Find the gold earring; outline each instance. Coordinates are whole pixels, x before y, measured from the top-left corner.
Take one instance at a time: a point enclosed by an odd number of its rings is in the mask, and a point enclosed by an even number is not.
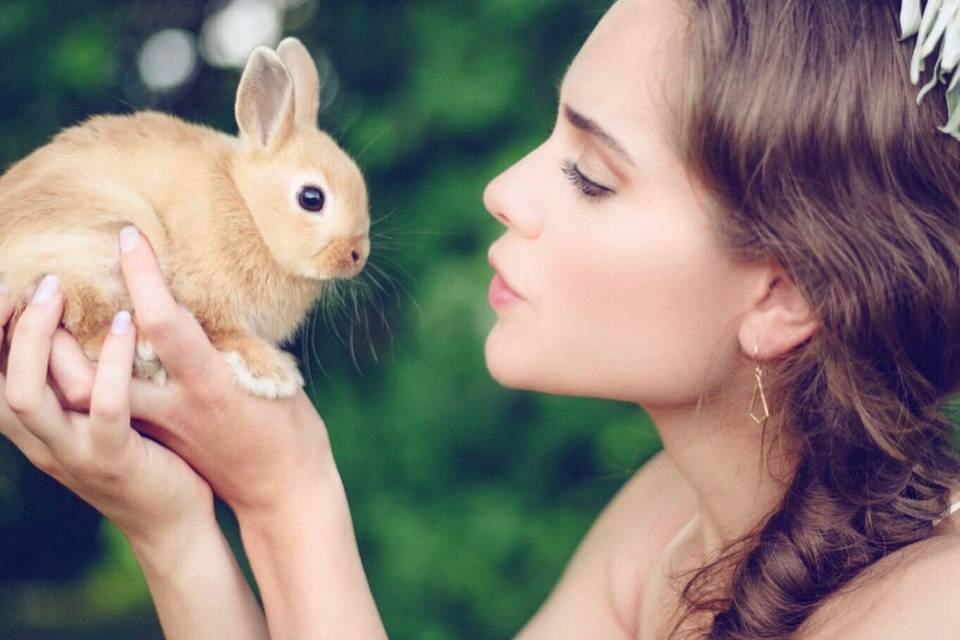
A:
[[[757,383],[750,405],[749,416],[757,423],[763,425],[766,421],[770,414],[768,408],[762,384],[762,371],[758,362],[754,372]],[[758,394],[761,401],[764,415],[759,417],[754,414],[754,409],[756,405]],[[754,359],[756,362],[756,358],[758,351],[758,344],[754,351]]]

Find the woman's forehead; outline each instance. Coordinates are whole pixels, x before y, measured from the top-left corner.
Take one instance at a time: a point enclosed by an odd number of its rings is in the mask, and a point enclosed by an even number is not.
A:
[[[619,58],[624,61],[654,62],[648,57],[667,58],[671,51],[671,42],[675,48],[679,46],[678,37],[686,20],[678,0],[619,0],[613,4],[594,29],[583,48],[608,59]]]
[[[681,41],[679,37],[683,16],[676,3],[669,0],[619,0],[611,8],[591,34],[569,68],[562,86],[562,100],[612,131],[621,133],[628,150],[642,156],[637,147],[651,137],[652,130],[660,127],[664,86],[676,75]]]

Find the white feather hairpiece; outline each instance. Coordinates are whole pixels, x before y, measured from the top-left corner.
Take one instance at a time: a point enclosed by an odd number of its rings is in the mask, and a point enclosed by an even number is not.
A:
[[[914,35],[918,35],[910,68],[910,80],[915,85],[919,83],[921,73],[925,70],[925,59],[939,46],[939,50],[931,79],[920,90],[917,96],[918,106],[928,92],[941,82],[947,84],[946,98],[948,111],[948,122],[938,129],[960,140],[960,73],[956,70],[960,62],[960,0],[928,0],[921,12],[921,0],[902,0],[900,17],[901,41]]]

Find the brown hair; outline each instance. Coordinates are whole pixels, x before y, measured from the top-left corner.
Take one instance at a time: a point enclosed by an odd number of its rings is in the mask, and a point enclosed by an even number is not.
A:
[[[678,106],[671,129],[678,152],[710,197],[717,236],[730,253],[746,261],[774,257],[798,286],[820,322],[817,332],[799,347],[763,366],[769,406],[799,450],[799,463],[781,504],[752,534],[732,547],[718,560],[694,573],[683,592],[690,613],[709,613],[712,624],[705,637],[713,639],[788,638],[823,600],[884,555],[932,535],[935,521],[944,514],[960,475],[946,398],[960,389],[960,142],[936,130],[947,118],[942,84],[918,108],[908,71],[915,39],[899,42],[899,0],[681,0],[687,17]]]

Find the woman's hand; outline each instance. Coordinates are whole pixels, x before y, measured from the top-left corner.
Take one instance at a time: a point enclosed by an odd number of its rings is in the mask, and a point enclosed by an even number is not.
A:
[[[131,382],[131,408],[135,427],[164,443],[188,461],[242,518],[255,514],[268,518],[278,510],[299,502],[305,489],[320,483],[339,483],[331,455],[325,426],[306,394],[300,389],[294,398],[278,400],[260,399],[238,388],[233,382],[233,373],[190,312],[179,306],[168,291],[150,244],[130,226],[121,233],[121,267],[135,310],[135,321],[143,337],[150,342],[167,371],[167,382],[163,386],[136,379]],[[67,399],[82,405],[86,403],[94,372],[77,347],[53,363]]]
[[[151,248],[130,226],[121,233],[121,267],[136,313],[137,326],[156,352],[168,374],[163,386],[135,379],[131,383],[131,413],[145,422],[134,425],[167,445],[190,462],[236,512],[245,546],[263,598],[272,638],[305,640],[311,638],[387,638],[362,567],[346,497],[330,451],[325,425],[302,389],[290,399],[270,400],[255,397],[237,387],[222,354],[213,347],[199,323],[171,297]],[[66,398],[81,405],[88,401],[93,371],[75,343],[51,363]]]
[[[118,314],[103,344],[98,365],[88,362],[74,338],[58,327],[65,303],[54,278],[47,277],[17,323],[7,359],[7,377],[0,376],[0,432],[13,442],[31,462],[65,485],[109,518],[127,537],[145,575],[166,638],[232,638],[238,640],[261,640],[268,637],[266,621],[214,517],[211,488],[181,458],[162,446],[141,436],[131,425],[129,398],[136,334],[128,311]],[[84,371],[87,387],[73,387],[89,407],[89,415],[63,408],[77,403],[67,403],[54,362],[60,369]],[[0,290],[0,347],[14,304]]]
[[[61,346],[71,337],[58,327],[65,304],[55,277],[47,276],[18,321],[7,359],[7,377],[0,376],[5,402],[0,402],[0,431],[16,445],[32,463],[61,482],[109,518],[134,543],[150,543],[200,520],[212,517],[212,495],[209,487],[179,456],[140,435],[130,427],[129,397],[131,370],[137,334],[126,311],[117,315],[103,345],[99,367],[90,367],[89,414],[63,410],[57,391],[48,382],[48,362],[55,343]],[[0,345],[13,310],[13,300],[0,295]]]

